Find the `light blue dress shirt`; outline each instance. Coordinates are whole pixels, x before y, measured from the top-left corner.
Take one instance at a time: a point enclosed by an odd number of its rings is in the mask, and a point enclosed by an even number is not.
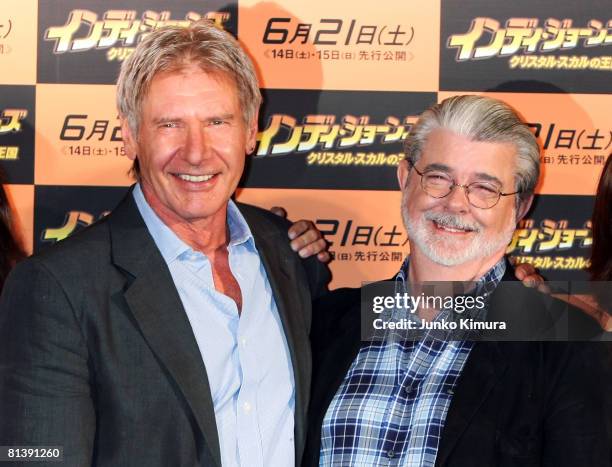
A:
[[[295,384],[290,354],[271,287],[248,225],[233,202],[229,201],[227,215],[230,238],[228,247],[230,269],[240,286],[243,302],[240,316],[235,302],[227,296],[215,290],[211,266],[207,257],[184,243],[155,213],[145,199],[140,186],[136,185],[133,196],[148,229],[168,266],[196,339],[206,369],[213,401],[223,466],[285,467],[295,465],[294,429]]]

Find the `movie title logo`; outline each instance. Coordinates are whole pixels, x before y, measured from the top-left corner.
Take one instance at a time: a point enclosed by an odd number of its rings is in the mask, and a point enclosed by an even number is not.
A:
[[[29,112],[25,109],[5,109],[0,111],[0,136],[17,133],[22,131],[22,122],[27,116]],[[0,160],[17,160],[19,157],[19,146],[8,146],[0,145]]]
[[[538,227],[531,218],[521,222],[520,226],[515,232],[511,242],[507,249],[507,253],[515,257],[518,263],[529,263],[541,269],[570,269],[579,270],[588,267],[589,263],[588,257],[592,241],[591,221],[586,221],[581,228],[571,228],[567,219],[556,220],[543,219]],[[568,252],[575,248],[583,251],[583,255],[561,256],[560,253]],[[553,257],[550,253],[556,253]]]
[[[210,12],[203,14],[191,11],[187,13],[183,19],[172,19],[170,11],[163,11],[159,12],[147,10],[139,16],[137,10],[108,10],[99,17],[98,13],[85,9],[74,9],[69,14],[66,23],[61,26],[51,26],[44,31],[44,40],[54,42],[53,54],[59,54],[85,52],[91,50],[98,50],[107,49],[106,57],[108,61],[122,61],[131,54],[138,42],[150,32],[164,26],[171,25],[186,27],[192,23],[203,18],[211,20],[221,27],[229,20],[230,14],[226,12]]]
[[[5,109],[0,112],[0,135],[8,133],[15,133],[21,131],[21,121],[27,117],[28,113],[27,109]]]
[[[325,165],[397,165],[404,153],[389,154],[364,150],[374,145],[387,145],[404,141],[417,118],[413,116],[399,117],[389,116],[381,123],[373,123],[371,116],[365,115],[358,116],[346,115],[339,119],[334,115],[307,115],[300,122],[291,115],[281,114],[272,114],[265,128],[257,137],[259,143],[256,156],[261,157],[309,153],[307,160],[308,164]],[[356,148],[360,151],[348,151]]]
[[[389,24],[374,24],[356,19],[336,18],[323,18],[311,23],[303,23],[289,17],[275,17],[269,19],[262,34],[262,43],[273,47],[264,52],[265,57],[275,59],[304,60],[314,59],[320,60],[399,61],[409,61],[413,59],[412,53],[406,50],[415,38],[415,28],[411,25],[397,23]],[[312,50],[305,48],[306,43],[315,46]]]
[[[585,26],[575,26],[572,19],[547,18],[541,25],[538,18],[509,18],[504,25],[490,17],[476,17],[471,22],[469,30],[464,33],[450,35],[447,40],[447,48],[457,50],[455,62],[511,57],[508,63],[510,69],[573,69],[612,70],[612,56],[606,55],[595,57],[583,55],[550,55],[555,52],[567,52],[580,46],[591,49],[612,44],[612,19],[605,22],[598,19],[590,19]]]
[[[104,211],[97,220],[95,216],[88,212],[84,211],[72,210],[67,213],[63,225],[55,228],[45,228],[42,233],[41,238],[42,242],[49,242],[54,243],[63,240],[71,235],[77,230],[88,226],[94,223],[95,221],[104,217],[110,213],[110,211]]]

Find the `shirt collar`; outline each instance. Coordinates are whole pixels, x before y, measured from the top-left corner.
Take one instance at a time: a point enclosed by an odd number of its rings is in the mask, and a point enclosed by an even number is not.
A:
[[[252,233],[247,222],[235,203],[231,200],[229,200],[227,214],[228,212],[228,223],[230,234],[229,246],[236,246],[245,243],[254,244]]]
[[[475,294],[479,294],[482,292],[492,292],[496,287],[504,276],[506,269],[506,264],[505,257],[502,257],[498,262],[479,279],[476,282]],[[395,277],[396,285],[406,285],[407,281],[409,266],[409,256],[407,256],[401,266]]]
[[[484,275],[477,281],[476,286],[476,294],[479,295],[485,292],[489,293],[493,291],[501,281],[506,271],[506,260],[503,255],[502,258]]]
[[[180,256],[187,252],[192,251],[192,248],[177,236],[157,215],[148,203],[145,198],[139,183],[137,183],[134,188],[132,194],[138,209],[148,229],[163,257],[166,263],[169,264]],[[227,213],[227,221],[230,235],[229,244],[229,248],[241,244],[254,245],[252,234],[246,221],[241,213],[233,201],[229,199]]]

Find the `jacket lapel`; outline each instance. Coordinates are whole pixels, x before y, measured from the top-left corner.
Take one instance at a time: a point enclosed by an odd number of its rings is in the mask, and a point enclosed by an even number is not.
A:
[[[508,363],[497,342],[478,342],[474,344],[456,387],[455,392],[447,416],[439,446],[435,465],[444,465],[459,439],[474,418],[491,391],[500,381],[507,368]],[[491,308],[488,312],[488,320],[495,320],[500,300],[498,290],[492,297]],[[514,270],[506,259],[506,271],[501,281],[516,281]]]
[[[436,465],[444,465],[457,442],[465,430],[477,415],[478,411],[496,384],[498,384],[507,368],[507,362],[497,342],[477,342],[474,346],[469,356],[459,380],[448,412],[436,460]]]
[[[128,277],[128,285],[123,295],[146,341],[183,394],[193,413],[210,451],[218,466],[221,466],[220,450],[214,410],[207,373],[194,335],[168,268],[147,229],[130,192],[109,217],[112,258],[115,265],[124,271]]]
[[[306,425],[306,412],[308,405],[311,375],[311,355],[306,325],[299,307],[304,306],[292,291],[296,288],[295,279],[291,277],[290,259],[287,253],[278,247],[278,241],[288,242],[287,238],[279,238],[278,227],[269,223],[266,219],[251,213],[249,209],[238,204],[251,229],[259,255],[266,271],[274,296],[291,356],[294,374],[296,392],[295,407],[295,439],[296,463],[301,459],[305,441]]]

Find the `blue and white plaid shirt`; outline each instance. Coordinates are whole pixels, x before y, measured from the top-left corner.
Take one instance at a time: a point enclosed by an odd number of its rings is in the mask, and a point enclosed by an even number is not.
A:
[[[473,346],[473,341],[437,339],[426,334],[423,339],[416,341],[389,339],[363,344],[332,401],[323,420],[320,459],[320,466],[358,466],[392,465],[415,467],[434,466],[440,439],[456,383]],[[503,258],[476,283],[477,293],[484,291],[490,293],[501,280],[505,272],[505,262]],[[408,266],[408,257],[396,277],[396,286],[405,291]],[[441,312],[437,319],[446,319],[450,310]]]

